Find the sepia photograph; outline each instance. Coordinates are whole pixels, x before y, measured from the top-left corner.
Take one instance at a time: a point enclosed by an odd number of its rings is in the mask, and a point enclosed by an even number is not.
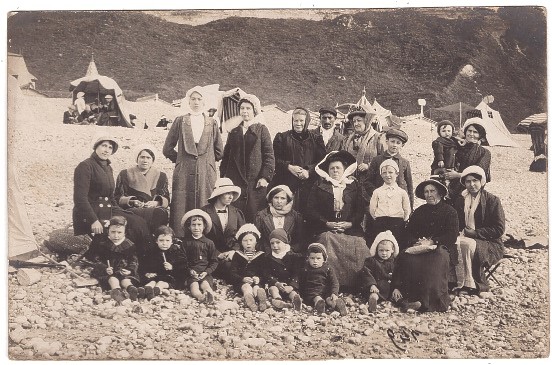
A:
[[[549,230],[547,156],[547,9],[542,5],[485,6],[436,4],[369,8],[329,2],[267,8],[250,7],[209,9],[102,7],[91,9],[5,7],[6,121],[6,301],[7,359],[12,360],[303,360],[400,359],[547,359],[550,355]]]

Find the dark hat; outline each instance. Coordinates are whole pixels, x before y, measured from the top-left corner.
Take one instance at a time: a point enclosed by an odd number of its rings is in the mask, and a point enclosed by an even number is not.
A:
[[[366,111],[362,110],[355,110],[348,114],[347,119],[348,117],[348,120],[352,121],[355,116],[357,116],[366,117],[367,113]]]
[[[331,114],[335,117],[337,117],[337,113],[336,109],[329,107],[322,107],[324,108],[319,109],[319,113],[321,117],[323,115],[321,114],[329,113]]]
[[[277,228],[272,231],[269,236],[269,241],[273,238],[275,238],[287,244],[289,244],[289,236],[287,232],[287,231],[282,228]]]
[[[437,123],[437,132],[439,135],[441,127],[445,125],[449,125],[451,126],[453,131],[455,130],[455,126],[454,125],[451,121],[447,120],[443,120]]]
[[[386,138],[388,139],[392,137],[398,138],[399,139],[404,143],[406,143],[408,140],[408,135],[403,131],[399,129],[393,128],[391,129],[389,129],[386,133]]]
[[[348,152],[344,150],[338,151],[333,151],[327,154],[323,160],[318,166],[322,171],[328,172],[329,165],[331,162],[340,161],[343,163],[345,168],[350,165],[356,162],[356,160],[354,156]]]
[[[440,193],[441,197],[445,197],[446,196],[448,192],[447,187],[437,180],[438,176],[431,176],[430,178],[424,181],[423,181],[419,184],[418,185],[415,190],[415,196],[421,199],[425,199],[424,192],[424,188],[428,185],[434,185]]]

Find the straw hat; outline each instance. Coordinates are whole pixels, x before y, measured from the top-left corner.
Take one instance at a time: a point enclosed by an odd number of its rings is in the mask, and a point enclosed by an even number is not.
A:
[[[204,220],[206,222],[206,226],[204,230],[204,234],[205,234],[209,233],[212,227],[212,221],[209,215],[204,211],[200,209],[193,209],[189,211],[185,213],[185,214],[181,220],[181,226],[183,227],[185,226],[188,219],[195,216],[201,216]]]
[[[234,202],[238,199],[241,194],[241,188],[233,184],[232,180],[228,178],[220,178],[216,180],[214,189],[211,194],[207,201],[211,204],[217,197],[226,193],[233,193],[233,198],[232,202]]]
[[[93,146],[93,150],[95,151],[98,146],[103,142],[106,141],[110,141],[113,145],[113,150],[112,154],[116,154],[115,153],[118,149],[118,144],[116,140],[114,138],[106,136],[102,136],[100,137],[94,141]]]

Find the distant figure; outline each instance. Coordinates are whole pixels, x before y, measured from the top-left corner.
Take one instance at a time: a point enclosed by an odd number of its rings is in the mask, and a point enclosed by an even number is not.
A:
[[[168,126],[169,122],[166,117],[165,115],[162,115],[159,121],[156,126],[156,127],[160,127],[165,128]],[[145,127],[144,129],[146,129]]]
[[[129,114],[129,117],[131,125],[134,127],[136,126],[137,118],[134,114]]]
[[[104,96],[105,101],[100,108],[101,113],[99,118],[98,125],[111,126],[118,126],[119,124],[118,115],[115,101],[112,95],[108,95],[110,94]]]
[[[78,114],[77,114],[75,105],[68,105],[68,110],[64,112],[63,117],[63,124],[74,124],[78,123]]]
[[[85,93],[83,92],[78,92],[76,98],[73,103],[76,108],[78,115],[78,121],[82,123],[83,119],[87,117],[86,106],[85,100],[84,99]]]

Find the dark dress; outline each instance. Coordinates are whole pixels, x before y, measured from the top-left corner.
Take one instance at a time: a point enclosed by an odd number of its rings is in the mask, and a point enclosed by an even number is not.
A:
[[[275,168],[275,162],[273,146],[269,131],[265,125],[258,123],[251,124],[244,135],[243,131],[243,123],[230,131],[224,150],[220,167],[220,176],[230,178],[234,184],[240,187],[242,192],[239,198],[233,204],[243,212],[247,223],[253,223],[255,215],[258,211],[266,206],[266,197],[267,187],[256,188],[259,179],[263,178],[270,183],[273,177]]]
[[[151,273],[157,273],[156,277],[149,279],[143,276],[144,285],[152,281],[158,282],[163,281],[167,283],[172,287],[178,289],[183,289],[185,282],[185,280],[189,274],[186,253],[179,244],[174,243],[168,250],[162,251],[157,245],[153,245],[149,250],[148,249],[141,259],[140,270],[142,274]],[[173,266],[173,270],[165,270],[164,265],[165,259]]]
[[[154,232],[159,226],[168,224],[169,220],[169,213],[168,208],[170,200],[169,192],[168,179],[165,173],[160,171],[156,186],[148,192],[140,191],[132,188],[128,176],[128,170],[126,169],[120,172],[117,178],[114,196],[120,207],[132,212],[142,217],[148,224],[150,232]],[[151,201],[156,201],[161,204],[157,207],[145,208],[132,207],[128,204],[131,199],[135,199],[145,203]]]
[[[304,221],[302,215],[293,209],[284,217],[284,224],[283,229],[289,234],[291,248],[294,252],[299,253],[306,251],[306,243],[304,239]],[[255,225],[259,230],[261,234],[259,241],[260,250],[267,252],[271,252],[271,249],[269,239],[270,234],[275,228],[273,218],[269,207],[268,207],[258,212],[255,218]]]
[[[413,213],[407,226],[407,230],[409,246],[422,237],[431,238],[438,247],[434,250],[426,253],[416,254],[410,254],[403,251],[396,257],[395,267],[392,278],[391,289],[399,289],[405,299],[412,301],[420,301],[422,305],[421,310],[428,311],[438,311],[443,312],[447,310],[450,303],[448,292],[449,273],[452,265],[457,265],[458,255],[456,244],[458,221],[456,210],[441,200],[437,205],[425,204],[417,208]]]
[[[321,136],[307,131],[301,134],[297,133],[292,130],[276,134],[273,144],[275,159],[275,174],[271,186],[284,185],[288,186],[294,195],[294,201],[293,208],[299,212],[303,213],[306,207],[309,192],[318,176],[315,171],[315,166],[323,159],[326,154],[324,144]],[[292,174],[288,169],[289,164],[301,167],[309,172],[309,179],[305,180],[301,180]]]
[[[195,271],[198,275],[202,273],[206,271],[207,275],[203,280],[208,282],[212,289],[213,287],[213,281],[212,274],[216,269],[218,265],[218,253],[213,242],[204,236],[197,239],[190,237],[183,240],[183,247],[186,253],[188,264],[188,268]],[[188,287],[193,282],[198,280],[192,277],[189,277],[187,283]]]
[[[230,283],[233,285],[234,291],[241,294],[241,287],[243,284],[243,277],[252,277],[257,276],[260,280],[259,287],[264,285],[263,274],[266,258],[263,251],[257,251],[251,259],[250,261],[243,251],[236,251],[232,258],[231,265]]]
[[[127,236],[131,241],[135,243],[138,254],[141,254],[150,243],[151,238],[147,223],[142,217],[136,215],[130,211],[126,211],[119,207],[114,197],[114,192],[115,184],[113,176],[113,171],[109,160],[101,160],[94,151],[90,157],[79,164],[74,171],[74,193],[73,226],[75,235],[91,234],[91,224],[98,220],[103,224],[113,216],[122,216],[126,218],[128,222],[127,229]],[[106,231],[104,228],[104,234],[106,237]]]
[[[476,247],[472,262],[472,276],[477,286],[480,291],[489,291],[489,285],[484,273],[484,267],[488,267],[495,264],[503,257],[504,251],[504,247],[501,238],[505,231],[505,214],[499,198],[483,189],[482,188],[479,204],[475,211],[474,217],[475,221],[475,229],[477,237],[474,238],[476,242]],[[455,204],[459,219],[459,228],[461,232],[466,227],[464,209],[464,197],[459,197]]]
[[[138,259],[135,244],[127,238],[121,244],[116,245],[106,237],[100,237],[93,240],[89,248],[83,256],[88,260],[94,262],[94,267],[90,275],[98,280],[104,289],[109,289],[108,281],[110,277],[115,277],[120,280],[126,279],[130,279],[134,286],[141,282],[138,273]],[[105,272],[109,265],[113,268],[113,275],[109,275]],[[123,269],[129,270],[131,274],[124,275],[119,271]]]

